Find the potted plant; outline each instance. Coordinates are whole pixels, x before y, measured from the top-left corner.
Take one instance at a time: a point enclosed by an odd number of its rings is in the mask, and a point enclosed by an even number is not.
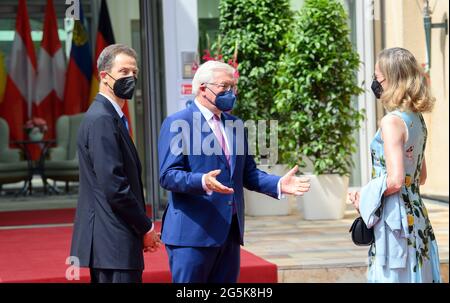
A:
[[[39,141],[43,139],[45,133],[47,132],[48,128],[46,121],[44,119],[37,117],[33,117],[26,122],[24,126],[24,130],[30,139],[30,140],[35,141]]]
[[[256,2],[252,0],[222,0],[219,7],[220,17],[220,48],[225,59],[232,58],[239,46],[238,58],[239,62],[238,101],[232,113],[246,121],[253,121],[257,127],[259,121],[267,121],[266,138],[269,138],[271,130],[269,124],[269,120],[279,120],[277,114],[271,111],[276,91],[272,84],[278,68],[277,65],[280,55],[284,50],[281,42],[292,20],[292,13],[289,0],[260,0]],[[245,190],[246,214],[255,216],[266,215],[288,215],[290,210],[287,197],[280,201],[259,193]],[[255,144],[255,160],[259,163],[258,168],[270,173],[282,175],[286,173],[289,168],[285,165],[277,165],[272,152],[265,160],[262,146]],[[249,129],[249,138],[254,130]]]
[[[310,192],[300,199],[303,203],[304,219],[340,219],[344,216],[346,195],[348,187],[348,178],[352,164],[352,155],[356,150],[356,141],[354,134],[364,116],[355,103],[353,97],[361,93],[362,89],[357,85],[356,74],[360,63],[358,54],[354,51],[349,36],[348,20],[345,10],[337,0],[306,0],[301,10],[295,15],[293,25],[283,41],[287,51],[281,56],[276,81],[278,88],[274,109],[281,115],[279,152],[283,162],[292,164],[297,163],[303,168],[306,161],[312,161],[311,184]]]

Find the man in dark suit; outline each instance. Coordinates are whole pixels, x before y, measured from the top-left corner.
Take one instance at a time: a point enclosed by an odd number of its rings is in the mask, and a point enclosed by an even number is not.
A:
[[[72,240],[71,255],[78,258],[81,267],[90,267],[91,283],[130,282],[142,282],[142,274],[144,267],[143,251],[154,251],[160,244],[159,234],[154,231],[152,221],[146,216],[141,173],[141,165],[137,152],[129,134],[128,122],[122,111],[123,104],[133,96],[138,70],[136,52],[126,45],[114,44],[104,49],[100,55],[97,62],[100,79],[100,90],[85,115],[78,132],[77,151],[80,166],[79,195]]]
[[[162,125],[159,140],[160,185],[171,192],[168,205],[163,216],[162,240],[166,245],[173,282],[237,282],[240,268],[240,245],[243,245],[244,223],[244,188],[266,194],[275,198],[280,198],[282,194],[302,195],[309,190],[309,180],[295,176],[297,165],[283,177],[267,174],[257,169],[253,156],[249,152],[248,144],[241,120],[227,113],[231,110],[236,99],[234,69],[225,63],[214,61],[208,61],[199,67],[193,79],[193,91],[196,97],[191,106],[166,118]]]

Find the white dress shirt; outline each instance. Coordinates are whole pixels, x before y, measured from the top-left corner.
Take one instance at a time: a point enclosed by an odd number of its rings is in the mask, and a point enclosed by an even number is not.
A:
[[[122,118],[124,114],[120,107],[112,98],[107,95],[103,93],[99,92],[99,94],[103,96],[111,103],[118,114],[120,118]]]

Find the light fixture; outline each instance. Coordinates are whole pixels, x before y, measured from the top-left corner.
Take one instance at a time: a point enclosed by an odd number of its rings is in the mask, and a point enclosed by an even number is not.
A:
[[[424,0],[424,8],[423,13],[424,25],[426,42],[427,56],[426,70],[428,73],[431,66],[431,29],[434,28],[443,28],[445,31],[445,35],[448,35],[448,19],[446,15],[442,23],[432,23],[431,16],[431,12],[429,6],[429,0]]]

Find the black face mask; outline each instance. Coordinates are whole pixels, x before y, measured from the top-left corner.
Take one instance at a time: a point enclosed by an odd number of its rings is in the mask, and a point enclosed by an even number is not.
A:
[[[374,79],[372,83],[371,88],[374,94],[377,99],[381,99],[380,98],[383,92],[383,88],[381,84],[382,83],[375,79]]]
[[[137,78],[133,76],[118,78],[120,79],[116,79],[113,77],[108,73],[108,74],[111,78],[115,80],[115,82],[113,88],[111,88],[108,83],[108,85],[113,91],[114,93],[118,98],[130,100],[133,96],[137,80]]]

